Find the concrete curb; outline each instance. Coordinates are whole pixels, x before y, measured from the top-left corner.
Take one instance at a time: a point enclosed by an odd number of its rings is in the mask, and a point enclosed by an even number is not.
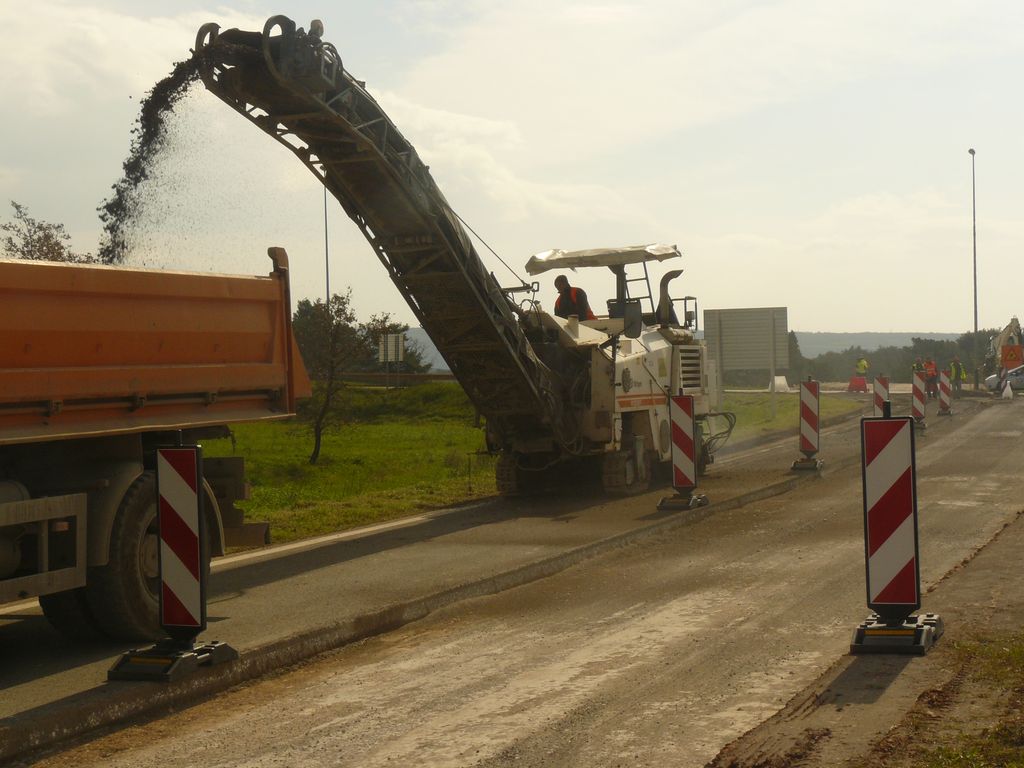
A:
[[[191,705],[234,686],[252,680],[354,642],[394,630],[425,617],[438,610],[472,598],[491,595],[547,577],[592,558],[680,528],[719,512],[730,511],[754,502],[781,495],[818,478],[820,473],[801,474],[725,501],[692,510],[513,569],[426,596],[395,604],[341,623],[306,631],[285,639],[242,652],[241,659],[175,683],[114,682],[14,716],[0,726],[0,762],[55,746],[63,741],[134,721],[154,717]],[[856,462],[842,461],[826,468],[828,473]]]

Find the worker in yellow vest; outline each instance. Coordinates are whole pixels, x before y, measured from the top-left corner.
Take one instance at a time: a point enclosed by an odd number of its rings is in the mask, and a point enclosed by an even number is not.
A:
[[[858,376],[866,378],[870,365],[864,356],[860,356],[855,365],[856,375]]]
[[[956,354],[950,364],[950,377],[953,397],[958,399],[961,395],[963,382],[967,379],[966,368]]]

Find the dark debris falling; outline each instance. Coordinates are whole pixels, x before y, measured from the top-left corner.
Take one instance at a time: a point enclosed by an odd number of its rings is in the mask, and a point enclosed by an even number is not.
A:
[[[148,178],[166,139],[166,117],[187,93],[192,84],[198,80],[201,61],[200,57],[194,56],[176,64],[169,75],[157,83],[142,102],[139,116],[132,131],[132,140],[129,154],[123,165],[123,175],[112,187],[112,195],[98,207],[100,219],[103,223],[104,233],[99,249],[101,262],[110,264],[123,262],[127,254],[128,236],[141,211],[142,199],[138,188]]]

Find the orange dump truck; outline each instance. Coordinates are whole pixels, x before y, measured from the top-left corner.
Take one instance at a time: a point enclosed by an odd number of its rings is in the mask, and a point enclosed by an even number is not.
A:
[[[37,596],[48,619],[66,635],[87,637],[100,633],[119,639],[148,639],[158,633],[156,503],[153,457],[157,447],[227,435],[228,423],[286,418],[294,413],[296,398],[308,395],[309,383],[292,335],[287,257],[283,249],[271,248],[273,271],[268,277],[211,275],[36,262],[0,261],[0,603]],[[233,502],[245,494],[242,459],[206,459],[203,504],[211,553],[217,554],[249,532]]]

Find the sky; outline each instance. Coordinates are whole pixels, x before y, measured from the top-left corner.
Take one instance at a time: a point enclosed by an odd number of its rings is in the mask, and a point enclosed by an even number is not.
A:
[[[363,81],[423,158],[449,203],[521,277],[530,254],[556,247],[569,250],[659,242],[679,245],[683,258],[652,269],[654,279],[669,268],[684,268],[673,292],[698,296],[701,309],[786,306],[793,330],[963,332],[973,328],[971,147],[975,148],[979,327],[1000,327],[1019,312],[1024,252],[1024,101],[1019,94],[1024,65],[1024,3],[924,1],[827,3],[805,0],[633,0],[629,2],[534,0],[385,0],[323,3],[288,2],[287,13],[302,26],[321,18],[348,71]],[[0,92],[4,109],[0,164],[0,220],[10,217],[9,199],[28,206],[31,216],[66,225],[76,250],[95,251],[102,232],[96,209],[120,174],[141,98],[193,47],[197,29],[207,21],[254,30],[283,9],[257,0],[223,3],[34,0],[30,12],[12,0],[0,0],[5,45],[0,48]],[[170,118],[168,146],[146,190],[147,203],[128,265],[245,274],[269,272],[268,245],[289,250],[294,297],[323,296],[328,262],[332,292],[350,289],[360,319],[384,310],[413,325],[417,322],[357,229],[334,200],[328,200],[326,257],[323,187],[290,153],[198,85]],[[610,273],[600,268],[569,275],[600,308],[615,290]],[[480,244],[481,256],[503,286],[519,280]],[[542,303],[553,305],[552,274],[540,275]]]

